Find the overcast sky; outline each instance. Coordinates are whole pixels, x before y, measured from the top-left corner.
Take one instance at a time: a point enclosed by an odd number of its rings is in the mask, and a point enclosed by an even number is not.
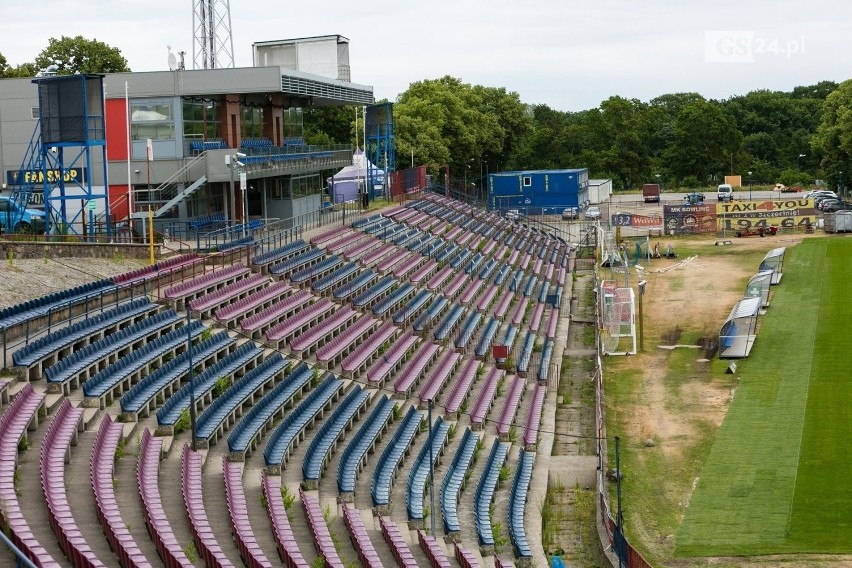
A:
[[[438,0],[414,2],[402,0],[284,2],[265,0],[233,0],[231,14],[236,66],[251,66],[251,42],[337,33],[350,39],[351,81],[373,86],[375,97],[393,100],[412,82],[452,75],[466,82],[516,90],[525,103],[542,103],[566,112],[596,107],[612,94],[646,101],[663,93],[696,91],[709,98],[724,98],[762,88],[783,90],[824,80],[844,81],[852,76],[852,3],[847,0],[715,0],[711,1],[679,0]],[[14,0],[3,0],[0,9],[0,51],[12,65],[33,60],[52,37],[82,35],[119,48],[134,72],[167,69],[167,45],[187,51],[187,68],[192,68],[192,0],[40,0],[30,5]]]

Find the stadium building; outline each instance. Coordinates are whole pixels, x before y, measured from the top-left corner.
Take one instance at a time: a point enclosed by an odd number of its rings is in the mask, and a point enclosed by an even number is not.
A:
[[[528,215],[549,214],[558,213],[568,207],[581,207],[589,204],[589,181],[588,168],[576,169],[517,171],[493,173],[488,175],[488,184],[487,205],[489,210],[510,211],[521,211]]]
[[[344,105],[363,106],[373,103],[373,88],[351,82],[347,38],[334,35],[253,44],[254,67],[187,70],[170,56],[172,70],[104,75],[102,112],[89,100],[88,121],[99,124],[104,152],[91,152],[91,159],[80,160],[61,173],[43,165],[35,166],[34,154],[40,152],[38,123],[46,109],[40,109],[38,90],[50,77],[0,80],[0,163],[3,169],[3,195],[9,195],[28,182],[32,184],[29,207],[44,207],[44,177],[72,177],[98,189],[89,194],[107,196],[111,222],[126,222],[132,209],[138,216],[151,209],[159,230],[185,231],[191,219],[194,227],[228,220],[287,219],[322,208],[323,180],[352,162],[353,145],[313,146],[305,145],[303,114],[306,108]],[[69,200],[69,209],[92,208],[96,224],[106,220],[107,198],[86,206],[84,189],[79,200]],[[62,189],[73,193],[73,183]],[[46,149],[56,154],[56,146]],[[68,220],[78,218],[68,212]]]

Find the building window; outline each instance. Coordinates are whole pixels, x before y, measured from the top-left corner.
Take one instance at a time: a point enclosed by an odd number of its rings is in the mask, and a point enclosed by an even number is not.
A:
[[[283,118],[284,122],[283,127],[283,134],[284,138],[304,138],[303,110],[300,108],[290,108],[283,111]]]
[[[263,137],[264,127],[264,109],[259,107],[242,107],[241,125],[241,138],[259,138]]]
[[[526,187],[531,187],[532,185],[532,180],[531,176],[523,176],[523,186]]]
[[[208,140],[222,138],[220,134],[221,116],[221,102],[213,100],[206,100],[202,101],[183,101],[183,130],[184,138],[198,140]]]
[[[311,175],[298,176],[294,176],[290,178],[291,198],[296,199],[296,198],[305,197],[322,192],[321,178],[319,174],[309,174]]]
[[[171,104],[131,104],[131,139],[136,140],[174,140],[175,136],[172,108]]]

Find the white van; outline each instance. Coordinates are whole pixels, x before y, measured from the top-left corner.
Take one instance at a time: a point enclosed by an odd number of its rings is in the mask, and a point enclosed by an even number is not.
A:
[[[717,198],[719,202],[728,202],[732,201],[733,197],[733,187],[729,184],[720,184],[717,189]]]

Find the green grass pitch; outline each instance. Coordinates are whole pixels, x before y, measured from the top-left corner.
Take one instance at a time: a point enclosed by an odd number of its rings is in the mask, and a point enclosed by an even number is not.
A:
[[[760,321],[756,341],[749,358],[738,362],[739,383],[729,410],[701,472],[699,481],[677,535],[676,556],[763,555],[777,553],[852,553],[852,317],[852,238],[808,239],[787,250],[781,283],[773,287],[770,307]]]

